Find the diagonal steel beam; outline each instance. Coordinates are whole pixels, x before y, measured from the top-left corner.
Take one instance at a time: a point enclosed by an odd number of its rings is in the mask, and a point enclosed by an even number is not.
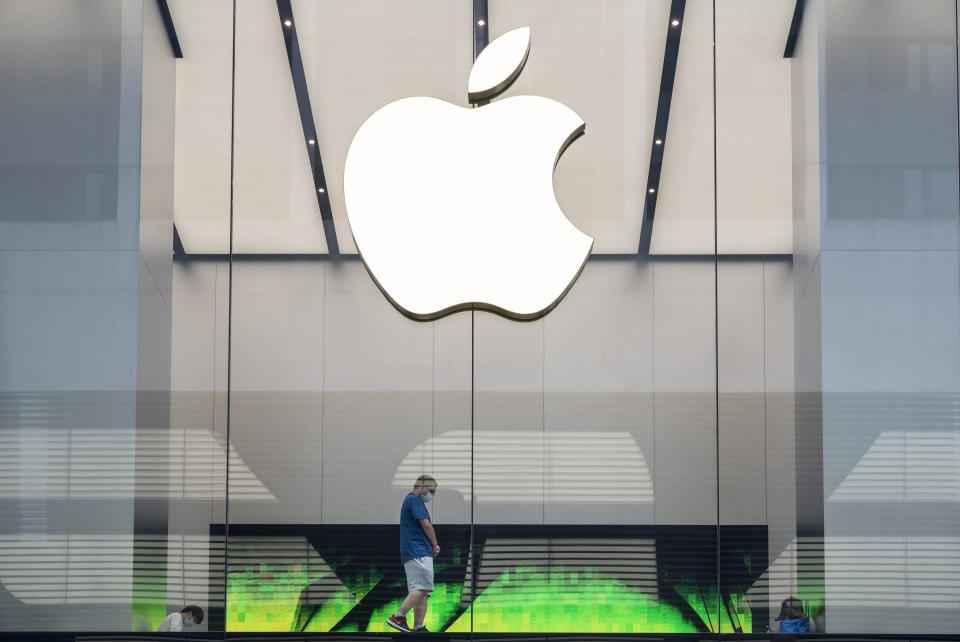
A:
[[[315,193],[320,209],[328,251],[332,255],[339,255],[339,250],[327,185],[323,169],[318,139],[313,117],[292,8],[290,0],[277,0],[280,26],[283,35],[304,136],[304,141],[313,176]]]
[[[156,0],[167,35],[175,58],[183,58],[182,50],[178,38],[168,4],[167,0]]]
[[[805,6],[805,0],[796,0],[795,7],[784,51],[784,58],[792,58],[794,53],[802,22]]]
[[[652,236],[653,223],[658,197],[663,158],[667,142],[667,129],[681,38],[686,0],[672,0],[667,29],[667,33],[658,104],[653,135],[647,184],[647,191],[645,200],[638,253],[642,255],[648,255]]]

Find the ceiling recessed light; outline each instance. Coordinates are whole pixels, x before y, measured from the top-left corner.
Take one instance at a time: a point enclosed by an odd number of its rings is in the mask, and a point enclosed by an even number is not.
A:
[[[652,188],[649,188],[648,192],[652,194],[653,193],[655,192],[655,188],[651,187]]]
[[[673,19],[671,23],[674,27],[678,26],[680,23],[681,22],[677,19]]]
[[[311,139],[308,140],[308,142],[310,145],[314,145],[315,144],[315,140],[311,138]]]
[[[661,145],[663,141],[661,141],[663,140],[658,138],[658,139],[655,140],[655,144],[657,145]]]
[[[481,19],[479,21],[478,19],[477,25],[481,27],[485,26],[485,20]]]
[[[292,26],[292,21],[288,19],[284,21],[284,25],[288,27]]]
[[[325,189],[322,187],[321,186],[318,190],[318,192],[322,194],[325,193]]]

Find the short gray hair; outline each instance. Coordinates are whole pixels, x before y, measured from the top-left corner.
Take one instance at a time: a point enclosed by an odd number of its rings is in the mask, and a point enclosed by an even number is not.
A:
[[[432,476],[425,474],[421,474],[417,479],[414,485],[415,490],[417,488],[433,486],[437,486],[436,480]]]

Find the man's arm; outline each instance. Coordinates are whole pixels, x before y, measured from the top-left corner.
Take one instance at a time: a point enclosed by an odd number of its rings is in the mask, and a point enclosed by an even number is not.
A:
[[[434,529],[429,519],[420,517],[419,522],[426,535],[430,541],[433,547],[433,556],[435,557],[438,555],[440,548],[437,541]]]

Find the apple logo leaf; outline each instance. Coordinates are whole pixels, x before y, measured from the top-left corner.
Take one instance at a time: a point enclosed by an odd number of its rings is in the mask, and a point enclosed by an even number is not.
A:
[[[491,99],[504,91],[514,82],[521,72],[528,58],[530,47],[530,27],[521,27],[505,33],[484,48],[474,63],[469,76],[468,85],[469,102],[475,103]]]

